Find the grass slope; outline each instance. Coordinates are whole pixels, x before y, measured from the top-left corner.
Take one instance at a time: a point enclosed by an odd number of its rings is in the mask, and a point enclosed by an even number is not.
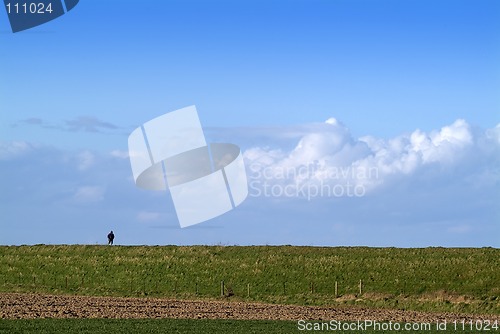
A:
[[[35,246],[0,246],[0,292],[35,292],[114,296],[143,296],[189,298],[227,298],[241,300],[308,305],[332,305],[345,304],[430,311],[451,311],[499,314],[500,250],[491,248],[471,249],[432,248],[414,249],[351,247],[333,247],[255,246],[248,247],[228,246],[64,246],[39,245]],[[221,280],[225,285],[225,297],[221,297]],[[335,281],[338,286],[338,296],[335,298]],[[358,293],[360,279],[362,283],[362,293]]]

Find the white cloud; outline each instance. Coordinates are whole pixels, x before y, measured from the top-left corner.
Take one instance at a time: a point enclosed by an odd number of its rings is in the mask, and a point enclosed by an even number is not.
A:
[[[462,225],[464,224],[460,225],[452,226],[448,228],[448,232],[453,233],[465,234],[470,232],[472,229],[470,225]]]
[[[465,149],[473,144],[473,136],[469,124],[463,120],[459,119],[449,126],[445,126],[439,131],[434,131],[429,134],[428,135],[417,130],[411,136],[412,149],[416,152],[420,153],[423,159],[423,163],[437,162],[442,163],[451,163],[456,160],[457,155],[460,156]]]
[[[486,132],[486,136],[490,139],[494,141],[496,144],[500,145],[500,123],[498,124],[497,124],[495,128],[487,130]]]
[[[90,152],[90,151],[87,150],[82,152],[77,155],[78,163],[78,168],[80,171],[84,171],[88,169],[95,164],[95,159],[96,161],[95,155]]]
[[[31,144],[23,141],[14,141],[10,142],[0,142],[0,160],[8,160],[28,152],[34,148],[35,147]]]
[[[110,155],[113,157],[124,159],[128,159],[129,158],[129,154],[128,151],[120,150],[114,150],[110,152]]]
[[[77,188],[75,192],[73,197],[76,202],[81,203],[85,203],[102,201],[104,198],[105,188],[101,186],[82,186]]]
[[[300,188],[305,184],[321,186],[345,186],[349,185],[362,187],[365,193],[371,191],[395,178],[405,177],[411,181],[411,176],[430,167],[437,166],[441,171],[435,175],[436,179],[446,174],[450,168],[458,167],[468,159],[476,159],[476,155],[491,156],[500,149],[499,135],[500,127],[475,134],[466,120],[458,119],[452,124],[427,133],[417,129],[414,132],[389,139],[384,139],[367,136],[359,138],[353,138],[348,129],[340,122],[333,118],[329,118],[323,127],[311,127],[311,132],[303,135],[298,141],[294,148],[286,152],[280,149],[265,147],[253,147],[243,153],[250,170],[250,176],[256,187],[279,185]],[[484,166],[478,166],[477,170],[468,170],[468,172],[491,176],[494,172],[484,170]],[[482,141],[482,145],[476,144]]]
[[[141,222],[149,222],[156,221],[160,220],[161,216],[161,213],[157,212],[142,211],[137,214],[137,220]]]

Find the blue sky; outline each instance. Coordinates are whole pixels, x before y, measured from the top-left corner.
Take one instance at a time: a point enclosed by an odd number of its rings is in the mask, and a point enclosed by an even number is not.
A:
[[[500,4],[496,1],[147,1],[81,1],[71,12],[51,22],[13,35],[5,13],[0,13],[0,197],[0,244],[46,243],[101,243],[110,228],[116,232],[118,244],[264,244],[410,246],[500,246],[499,180],[500,160]],[[278,178],[277,171],[317,163],[319,172],[340,168],[374,167],[379,171],[377,177],[362,181],[367,193],[359,198],[319,196],[312,199],[251,196],[237,209],[194,228],[179,229],[169,193],[151,193],[134,187],[127,155],[127,135],[139,125],[166,112],[195,104],[209,141],[227,141],[241,146],[248,168],[256,162],[270,171],[269,185],[284,186],[298,181],[294,177]],[[310,183],[346,184],[346,179],[321,178],[318,172]]]

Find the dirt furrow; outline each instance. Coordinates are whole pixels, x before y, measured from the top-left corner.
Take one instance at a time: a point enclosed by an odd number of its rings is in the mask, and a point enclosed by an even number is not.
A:
[[[429,322],[461,320],[500,320],[500,315],[473,315],[449,313],[429,313],[412,311],[339,307],[327,307],[267,304],[239,302],[196,300],[182,300],[146,298],[99,297],[55,295],[6,293],[0,293],[0,319],[65,318],[179,318],[202,319],[241,319],[264,320],[315,320],[362,321],[366,320],[402,322]]]

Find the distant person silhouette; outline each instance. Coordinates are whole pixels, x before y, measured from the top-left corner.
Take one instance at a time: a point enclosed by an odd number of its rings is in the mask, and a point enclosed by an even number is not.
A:
[[[108,245],[113,245],[114,238],[114,234],[112,230],[107,236],[108,240]]]

